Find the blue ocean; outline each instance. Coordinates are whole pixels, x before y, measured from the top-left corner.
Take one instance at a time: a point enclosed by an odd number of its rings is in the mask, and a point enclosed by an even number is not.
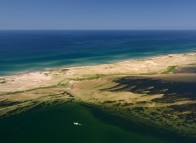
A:
[[[10,75],[18,73],[36,71],[59,67],[66,67],[98,64],[107,63],[136,58],[141,58],[158,55],[175,53],[196,52],[196,31],[160,31],[156,30],[152,31],[148,30],[143,31],[131,30],[124,30],[122,31],[118,30],[114,31],[102,30],[97,31],[95,30],[33,30],[35,31],[27,30],[2,30],[0,33],[0,76],[6,75]]]

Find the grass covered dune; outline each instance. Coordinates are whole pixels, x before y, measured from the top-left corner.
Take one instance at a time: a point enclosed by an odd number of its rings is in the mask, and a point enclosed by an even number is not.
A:
[[[196,84],[196,53],[189,53],[185,54],[173,54],[154,57],[150,57],[145,59],[132,60],[109,64],[90,66],[56,69],[48,71],[30,73],[10,76],[0,77],[0,115],[2,118],[11,115],[20,113],[40,105],[58,104],[68,102],[76,102],[92,106],[103,110],[109,113],[120,117],[125,118],[129,121],[137,123],[186,136],[196,138]]]

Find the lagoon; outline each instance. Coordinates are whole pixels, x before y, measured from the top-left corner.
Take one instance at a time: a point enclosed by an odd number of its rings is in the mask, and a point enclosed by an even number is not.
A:
[[[126,120],[120,119],[112,115],[110,115],[97,109],[75,103],[65,103],[59,105],[36,107],[36,109],[32,109],[23,113],[0,119],[0,127],[1,143],[27,143],[44,142],[51,143],[58,142],[81,143],[81,142],[88,143],[120,143],[132,143],[169,143],[182,142],[186,141],[193,142],[181,137],[179,138],[173,135],[156,132],[156,130],[151,129],[144,126],[138,125],[130,125],[126,126]],[[74,122],[81,124],[82,125],[75,125]]]

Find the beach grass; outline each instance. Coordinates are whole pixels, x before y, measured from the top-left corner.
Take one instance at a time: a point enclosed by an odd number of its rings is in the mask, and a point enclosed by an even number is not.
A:
[[[41,89],[47,89],[52,88],[63,87],[67,87],[68,85],[68,81],[67,83],[61,84],[60,83],[55,85],[41,87],[29,89],[28,90],[24,90],[12,92],[7,92],[0,94],[0,96],[8,95],[21,93],[33,91]]]
[[[109,74],[96,74],[93,76],[82,78],[69,78],[69,80],[80,81],[87,80],[91,80],[98,79],[102,77],[109,76]]]
[[[167,74],[171,73],[175,70],[177,66],[168,66],[166,71],[162,72],[162,74]]]

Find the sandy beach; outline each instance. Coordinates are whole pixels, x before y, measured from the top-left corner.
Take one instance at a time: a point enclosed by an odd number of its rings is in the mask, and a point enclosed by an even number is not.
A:
[[[48,71],[28,73],[24,74],[0,77],[0,116],[3,117],[23,112],[27,110],[35,107],[41,104],[47,105],[48,104],[69,102],[70,101],[86,104],[102,109],[110,113],[144,125],[150,126],[192,137],[196,137],[196,127],[195,123],[196,109],[195,87],[196,83],[196,75],[195,71],[196,67],[196,53],[188,53],[184,54],[172,54],[146,58],[144,59],[129,60],[110,64],[106,64],[91,66],[65,68],[61,68]],[[189,91],[189,87],[194,90]]]

